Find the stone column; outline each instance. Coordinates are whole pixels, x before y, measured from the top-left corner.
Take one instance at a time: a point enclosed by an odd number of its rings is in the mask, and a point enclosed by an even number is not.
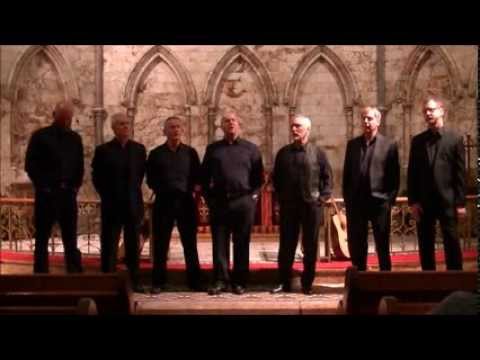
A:
[[[290,122],[296,114],[296,106],[290,106],[288,110],[288,122],[287,122],[289,138],[289,143],[293,141],[293,140],[290,129]]]
[[[400,154],[401,158],[401,168],[406,176],[406,171],[408,164],[407,162],[408,158],[408,150],[410,147],[411,130],[412,114],[412,105],[409,103],[405,103],[403,106],[403,117],[402,115],[403,121],[402,125],[403,131],[402,147],[403,149],[402,154]]]
[[[270,171],[273,166],[273,111],[271,106],[269,106],[264,108],[264,121],[266,121],[266,158],[264,159],[265,163],[265,170]]]
[[[127,108],[127,116],[129,120],[130,124],[130,135],[131,139],[134,139],[134,125],[135,121],[136,107],[132,105],[129,105]]]
[[[386,135],[386,113],[387,113],[385,105],[386,86],[385,73],[385,45],[376,45],[376,71],[377,93],[377,106],[381,113],[382,117],[382,121],[380,127],[380,132]]]
[[[353,106],[345,106],[344,110],[347,124],[347,139],[352,139],[354,135],[353,116]]]
[[[209,107],[208,110],[207,118],[208,126],[208,140],[207,144],[209,144],[213,141],[215,140],[215,123],[217,111],[217,107]]]
[[[104,143],[104,136],[103,132],[104,122],[106,118],[106,112],[104,108],[104,76],[104,66],[103,45],[95,45],[95,104],[93,110],[93,115],[95,130],[95,144],[98,145]]]
[[[188,105],[186,105],[185,108],[185,112],[186,128],[186,132],[187,140],[188,144],[191,144],[192,140],[192,130],[191,117],[192,119],[191,112],[191,107]]]

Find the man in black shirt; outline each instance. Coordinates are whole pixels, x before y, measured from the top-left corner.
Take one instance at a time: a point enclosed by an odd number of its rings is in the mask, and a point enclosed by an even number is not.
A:
[[[146,152],[145,146],[130,139],[130,122],[127,116],[122,113],[112,115],[111,124],[115,137],[110,141],[96,147],[92,164],[92,181],[101,199],[101,271],[107,273],[116,271],[118,244],[121,230],[124,229],[124,239],[126,258],[126,263],[132,281],[135,292],[144,292],[144,287],[140,285],[138,276],[139,268],[139,239],[140,229],[144,213],[144,205],[141,187],[145,172]]]
[[[209,295],[215,295],[226,290],[230,282],[234,294],[243,294],[248,280],[249,266],[249,246],[257,199],[263,180],[263,164],[260,152],[256,145],[239,137],[240,133],[240,123],[237,114],[233,112],[226,112],[222,119],[222,127],[224,134],[224,139],[213,143],[207,147],[202,166],[202,186],[209,208],[213,250],[214,281],[213,285],[209,290]],[[229,269],[229,257],[230,235],[232,235],[233,247],[233,271],[230,278]]]
[[[49,269],[48,256],[48,242],[54,222],[58,221],[61,229],[67,273],[82,272],[81,259],[81,254],[77,246],[77,193],[83,181],[84,169],[84,160],[82,139],[79,134],[71,130],[71,125],[74,107],[70,101],[62,101],[57,104],[53,113],[54,121],[52,125],[38,130],[31,137],[26,154],[25,169],[35,188],[35,197],[34,218],[36,233],[35,237],[34,268],[34,273],[48,273]]]
[[[323,219],[322,202],[330,198],[333,186],[332,171],[324,151],[309,141],[311,126],[310,118],[299,115],[293,118],[290,125],[293,142],[281,148],[276,156],[272,178],[275,191],[278,195],[280,207],[280,239],[278,259],[280,284],[272,290],[272,293],[291,292],[291,286],[292,268],[300,230],[302,228],[302,241],[304,252],[303,264],[304,268],[301,279],[302,291],[308,295],[312,294],[312,286],[314,279],[317,256],[319,228]]]
[[[372,224],[373,233],[380,270],[387,271],[391,270],[390,241],[391,207],[395,202],[399,187],[400,177],[399,157],[397,144],[378,132],[381,120],[381,112],[375,107],[366,107],[362,110],[361,117],[363,128],[363,134],[349,141],[347,145],[343,171],[343,195],[347,212],[347,230],[348,246],[352,264],[362,271],[367,270],[368,239],[368,221]]]
[[[440,222],[447,270],[462,270],[463,266],[462,253],[457,229],[458,219],[466,216],[465,197],[465,157],[463,141],[463,137],[444,127],[445,106],[443,101],[437,97],[430,97],[425,100],[423,111],[428,129],[412,138],[408,168],[408,200],[412,214],[417,223],[417,232],[422,270],[436,270],[435,249],[435,224],[437,220]]]
[[[152,277],[152,293],[156,294],[161,292],[166,283],[167,257],[172,231],[175,221],[179,231],[184,253],[187,272],[187,280],[189,288],[193,290],[200,290],[200,268],[197,247],[197,228],[196,205],[193,194],[200,191],[199,181],[200,169],[200,162],[199,157],[195,149],[180,142],[184,129],[180,118],[174,116],[166,119],[164,125],[164,131],[167,141],[150,152],[147,163],[147,184],[155,193],[155,201],[153,211],[153,231],[154,259]]]

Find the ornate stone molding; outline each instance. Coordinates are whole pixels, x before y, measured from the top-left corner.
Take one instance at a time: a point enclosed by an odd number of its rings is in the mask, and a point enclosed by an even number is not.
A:
[[[43,52],[52,62],[64,87],[66,97],[70,98],[76,104],[80,103],[80,91],[73,70],[60,51],[55,45],[35,45],[28,48],[19,58],[15,63],[9,77],[8,84],[8,88],[6,96],[11,102],[13,105],[16,101],[18,81],[26,65],[28,65],[32,58],[40,52]]]
[[[321,45],[314,48],[304,55],[299,62],[286,88],[284,99],[285,105],[292,109],[298,108],[298,96],[300,87],[305,78],[305,75],[312,66],[319,61],[326,65],[326,66],[337,82],[343,101],[347,127],[347,137],[350,138],[353,136],[353,107],[359,100],[359,94],[358,87],[353,76],[344,63],[337,54],[326,46]]]
[[[408,57],[406,64],[400,76],[400,78],[397,84],[396,95],[395,97],[398,102],[413,104],[414,98],[414,87],[420,71],[425,63],[433,53],[434,54],[438,55],[446,65],[450,82],[452,87],[453,101],[457,101],[464,96],[460,74],[457,66],[454,60],[442,46],[438,45],[418,45]]]
[[[271,76],[263,62],[258,57],[255,53],[246,46],[235,46],[227,51],[217,64],[207,80],[203,104],[209,107],[208,114],[208,133],[209,137],[208,142],[214,141],[214,124],[216,117],[222,89],[222,82],[230,66],[240,58],[247,63],[254,73],[258,81],[263,94],[263,105],[264,117],[266,122],[265,131],[265,135],[267,151],[265,161],[267,167],[271,165],[273,154],[273,106],[279,105],[278,94]]]
[[[123,104],[127,107],[135,107],[137,99],[139,87],[158,63],[164,61],[177,78],[184,91],[185,103],[190,106],[197,104],[197,96],[193,82],[187,70],[170,50],[163,46],[157,45],[148,50],[134,67],[128,78],[124,93]]]
[[[236,46],[227,51],[227,52],[219,61],[210,75],[207,81],[204,100],[203,103],[208,106],[217,106],[218,104],[221,92],[221,82],[226,72],[231,64],[240,58],[250,65],[260,83],[264,96],[264,107],[271,107],[274,105],[278,105],[278,94],[271,76],[265,66],[254,52],[245,46]]]
[[[326,46],[317,46],[304,55],[298,64],[286,88],[284,99],[285,103],[288,107],[298,107],[298,92],[307,72],[316,62],[321,61],[325,64],[336,80],[339,86],[343,101],[345,107],[349,107],[353,106],[359,96],[358,88],[355,80],[353,76],[346,66],[336,53]]]

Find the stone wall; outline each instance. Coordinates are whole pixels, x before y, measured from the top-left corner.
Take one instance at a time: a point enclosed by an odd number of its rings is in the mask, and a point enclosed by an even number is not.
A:
[[[171,115],[181,115],[187,126],[185,141],[195,147],[202,158],[208,143],[222,136],[219,126],[222,111],[227,108],[237,110],[242,119],[243,136],[257,144],[261,149],[266,167],[270,170],[277,150],[289,142],[288,118],[295,113],[307,114],[313,120],[312,139],[325,148],[335,173],[335,195],[339,197],[345,145],[348,139],[361,133],[359,111],[364,104],[381,104],[385,112],[385,133],[399,141],[404,177],[411,137],[424,129],[424,121],[420,113],[421,100],[428,92],[446,97],[449,109],[445,125],[476,139],[477,46],[384,46],[384,60],[377,56],[380,47],[366,45],[344,46],[291,46],[287,45],[223,46],[145,46],[0,46],[1,92],[0,188],[2,196],[19,194],[14,190],[28,181],[23,170],[26,145],[31,134],[34,130],[51,122],[51,114],[55,103],[62,98],[73,98],[77,107],[73,126],[83,137],[86,160],[86,177],[81,196],[89,198],[95,197],[90,178],[90,163],[95,145],[112,138],[109,115],[119,111],[127,112],[134,126],[134,138],[146,145],[149,150],[165,141],[162,129],[165,118]],[[471,158],[471,168],[476,166],[476,150]]]

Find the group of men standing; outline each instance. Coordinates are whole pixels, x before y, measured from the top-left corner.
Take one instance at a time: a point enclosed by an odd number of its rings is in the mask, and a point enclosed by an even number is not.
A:
[[[263,161],[258,147],[240,136],[242,123],[236,113],[228,111],[222,117],[223,139],[208,145],[202,164],[196,150],[182,142],[184,127],[180,118],[173,116],[165,120],[163,130],[167,140],[147,154],[145,146],[131,139],[130,121],[124,113],[114,114],[111,118],[114,139],[96,147],[92,163],[92,181],[101,199],[101,271],[116,272],[118,242],[123,228],[127,265],[135,291],[146,292],[139,280],[139,239],[144,210],[141,187],[145,174],[147,184],[155,195],[152,218],[153,250],[152,293],[164,291],[167,280],[167,257],[173,225],[177,225],[184,251],[188,287],[196,291],[202,290],[202,279],[197,247],[197,220],[195,196],[203,194],[209,208],[212,239],[213,277],[209,294],[216,295],[229,289],[236,294],[243,294],[248,284],[250,239],[256,206],[263,183]],[[425,102],[424,113],[428,129],[412,139],[408,170],[408,196],[412,214],[417,222],[421,265],[424,270],[435,270],[435,219],[440,220],[448,270],[462,269],[462,256],[456,228],[458,216],[465,216],[464,156],[462,138],[443,127],[445,110],[442,100],[431,97]],[[272,176],[273,185],[280,204],[279,283],[271,293],[291,292],[292,268],[301,229],[304,267],[301,279],[302,292],[311,295],[317,257],[319,229],[323,218],[323,205],[332,198],[333,174],[326,153],[310,140],[311,120],[299,114],[290,120],[292,142],[279,150],[276,156]],[[62,232],[67,272],[82,272],[80,251],[77,246],[77,192],[82,183],[84,172],[83,147],[81,137],[70,129],[74,106],[69,101],[62,101],[55,107],[53,124],[37,131],[32,135],[26,154],[26,170],[35,187],[35,222],[36,232],[34,273],[48,272],[48,241],[53,223],[58,220]],[[342,189],[346,207],[348,243],[352,264],[360,270],[367,270],[368,222],[372,224],[376,250],[381,270],[391,270],[390,250],[390,213],[399,189],[400,173],[398,149],[395,142],[379,133],[381,114],[375,106],[362,109],[363,134],[349,141],[347,145],[343,173]],[[233,268],[230,273],[230,238],[233,243]]]

